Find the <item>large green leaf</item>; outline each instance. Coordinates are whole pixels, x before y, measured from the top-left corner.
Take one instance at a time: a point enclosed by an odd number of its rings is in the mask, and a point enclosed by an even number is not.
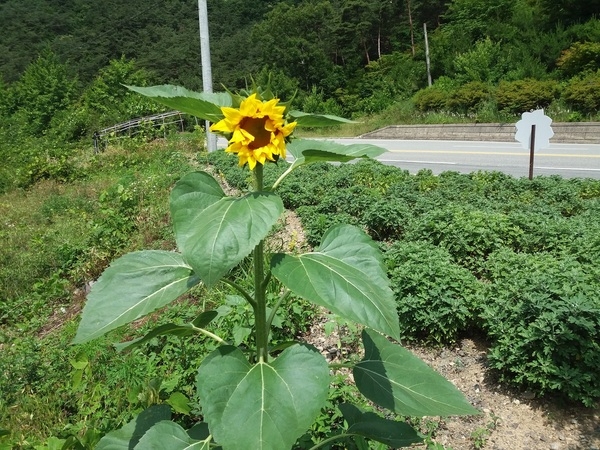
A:
[[[413,444],[419,444],[423,442],[423,439],[415,429],[405,422],[395,421],[383,418],[372,412],[364,412],[355,406],[347,403],[341,403],[339,408],[348,424],[348,428],[346,433],[359,435],[385,444],[393,448],[402,448],[411,446]]]
[[[161,325],[154,328],[142,337],[130,341],[114,344],[117,351],[130,350],[143,344],[158,336],[165,335],[173,335],[181,337],[191,335],[197,333],[197,328],[202,328],[205,326],[218,316],[218,311],[206,311],[196,318],[193,324],[178,324],[170,323]]]
[[[370,144],[353,144],[347,145],[325,140],[295,139],[290,142],[285,148],[295,159],[292,165],[292,169],[306,164],[325,161],[336,162],[347,162],[357,158],[361,158],[365,157],[374,158],[386,152],[386,149]]]
[[[179,111],[193,115],[202,119],[217,122],[223,118],[223,114],[221,110],[221,106],[231,106],[231,95],[227,93],[203,93],[191,91],[179,86],[167,85],[160,85],[149,87],[125,86],[129,89],[151,98],[162,104]]]
[[[205,209],[220,200],[226,196],[219,184],[211,175],[205,172],[194,172],[186,175],[177,182],[170,195],[170,210],[177,243],[180,250],[184,247],[188,236],[193,235],[196,227],[198,218]]]
[[[110,432],[100,439],[94,450],[129,450],[134,448],[138,443],[144,434],[157,423],[171,418],[171,410],[169,405],[154,405],[141,412],[140,414],[121,428]]]
[[[198,372],[198,392],[205,418],[216,441],[226,450],[281,450],[291,448],[294,443],[311,425],[326,401],[329,383],[329,370],[326,360],[315,348],[304,345],[296,345],[286,349],[273,362],[251,365],[237,347],[223,346],[211,353],[202,363]]]
[[[365,356],[352,370],[357,387],[363,395],[380,406],[384,407],[406,416],[444,416],[480,414],[477,410],[469,404],[460,391],[451,383],[406,349],[390,342],[386,338],[371,330],[364,330],[362,336],[365,349]]]
[[[190,173],[181,178],[176,184],[172,190],[170,196],[170,207],[172,215],[180,210],[189,208],[192,204],[194,209],[204,209],[224,197],[226,196],[220,185],[213,176],[203,171]]]
[[[171,421],[162,421],[157,423],[145,433],[134,448],[136,450],[209,450],[210,446],[210,439],[203,441],[197,441],[191,438],[185,430],[179,425]]]
[[[239,198],[225,197],[205,208],[192,213],[186,212],[193,209],[198,200],[189,194],[177,201],[178,212],[173,219],[179,247],[186,261],[207,286],[212,286],[224,275],[244,258],[249,255],[258,243],[266,237],[283,212],[283,204],[279,196],[272,193],[254,192]]]
[[[271,264],[273,275],[294,293],[312,302],[325,307],[344,318],[357,322],[398,339],[399,335],[399,323],[393,293],[390,288],[376,245],[366,234],[356,227],[348,225],[339,225],[333,227],[324,234],[321,248],[313,252],[298,256],[279,254],[273,256]]]
[[[315,114],[307,113],[295,110],[289,112],[290,121],[297,121],[297,126],[312,127],[321,127],[339,125],[343,123],[355,123],[354,121],[333,115]]]
[[[125,255],[114,261],[93,286],[82,313],[82,318],[73,343],[82,343],[98,337],[118,327],[131,322],[171,302],[186,292],[200,281],[193,273],[191,267],[184,262],[181,255],[174,252],[153,250],[135,252]]]

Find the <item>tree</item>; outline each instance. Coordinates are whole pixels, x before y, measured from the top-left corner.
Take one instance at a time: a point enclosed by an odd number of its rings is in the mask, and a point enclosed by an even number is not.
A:
[[[305,2],[295,6],[283,2],[279,3],[269,12],[264,20],[253,27],[248,44],[256,47],[260,60],[260,66],[273,66],[280,69],[287,75],[300,81],[300,86],[309,91],[312,85],[318,85],[325,88],[337,85],[335,65],[336,54],[334,26],[337,22],[337,16],[329,0],[320,0],[315,2]]]
[[[547,26],[552,28],[559,24],[568,25],[585,22],[594,16],[600,17],[600,0],[538,0],[541,7],[548,19]]]
[[[70,72],[66,65],[60,63],[56,54],[46,49],[34,62],[29,65],[15,87],[15,105],[16,113],[22,120],[24,126],[31,134],[40,135],[47,129],[53,117],[59,112],[67,108],[71,102],[75,93],[76,81],[70,76]]]

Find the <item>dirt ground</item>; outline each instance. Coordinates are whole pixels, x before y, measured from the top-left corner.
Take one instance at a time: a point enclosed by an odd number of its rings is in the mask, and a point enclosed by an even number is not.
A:
[[[407,347],[429,365],[453,383],[482,414],[478,416],[444,418],[434,417],[424,419],[423,424],[428,423],[428,429],[434,429],[434,442],[443,445],[446,450],[470,450],[474,449],[493,450],[600,450],[600,407],[595,409],[572,405],[562,405],[552,399],[536,399],[534,394],[528,392],[518,393],[506,388],[493,379],[486,368],[486,345],[471,339],[464,339],[454,348],[436,349],[414,346]],[[327,319],[324,313],[320,322],[315,323],[308,335],[303,338],[314,345],[330,360],[336,360],[340,352],[352,352],[358,349],[336,349],[343,340],[335,333],[326,336],[322,328]],[[426,432],[424,424],[421,431]],[[425,445],[416,448],[424,449]]]
[[[561,404],[554,399],[536,399],[532,392],[514,392],[497,383],[486,368],[486,346],[471,339],[464,339],[454,349],[434,350],[415,347],[411,348],[413,352],[457,386],[476,408],[482,411],[482,415],[464,418],[452,418],[443,421],[436,433],[435,441],[455,450],[485,449],[495,450],[600,450],[600,408],[586,408],[579,406]]]

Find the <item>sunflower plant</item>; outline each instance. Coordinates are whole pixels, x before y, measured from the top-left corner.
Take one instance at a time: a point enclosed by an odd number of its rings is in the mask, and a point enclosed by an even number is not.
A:
[[[378,247],[361,229],[348,225],[335,225],[324,234],[319,248],[304,254],[266,253],[264,242],[285,209],[276,189],[290,172],[315,161],[347,162],[355,158],[378,156],[384,149],[368,144],[342,145],[326,141],[291,139],[296,127],[334,125],[348,120],[333,116],[308,114],[292,110],[265,89],[243,94],[220,93],[214,94],[197,93],[173,85],[131,89],[181,111],[212,122],[211,130],[228,138],[227,152],[238,155],[240,165],[249,167],[255,185],[252,192],[234,198],[226,195],[217,181],[207,172],[193,172],[176,182],[170,196],[170,209],[178,251],[140,251],[127,254],[114,261],[94,284],[86,302],[74,343],[83,343],[133,321],[172,302],[201,282],[208,288],[224,283],[236,290],[250,304],[254,314],[254,348],[250,351],[231,345],[207,327],[217,314],[207,310],[190,323],[161,325],[138,340],[119,344],[121,348],[133,347],[161,334],[199,335],[213,339],[220,345],[201,362],[197,374],[197,399],[202,411],[197,424],[189,430],[170,420],[170,409],[163,404],[149,408],[121,429],[107,434],[96,448],[174,449],[281,450],[293,448],[298,439],[309,429],[327,402],[331,372],[346,367],[361,394],[380,408],[401,416],[434,416],[465,415],[478,413],[454,386],[397,343],[400,333],[395,303]],[[363,326],[364,357],[359,361],[330,364],[316,348],[302,341],[276,346],[270,344],[270,330],[277,310],[285,307],[291,293]],[[364,411],[349,403],[338,406],[345,420],[344,430],[313,445],[315,449],[339,440],[363,448],[371,440],[396,448],[423,442],[423,437],[407,423]],[[253,262],[253,290],[247,291],[230,277],[231,270],[250,256]],[[263,167],[291,155],[293,161],[273,186],[264,186]],[[266,292],[269,284],[276,281],[283,287],[279,299],[268,309]]]

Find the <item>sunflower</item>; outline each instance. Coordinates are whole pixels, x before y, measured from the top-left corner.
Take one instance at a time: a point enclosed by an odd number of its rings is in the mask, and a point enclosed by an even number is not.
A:
[[[266,160],[275,161],[277,157],[286,158],[285,140],[292,132],[296,125],[296,121],[286,124],[283,115],[285,106],[277,106],[279,99],[274,99],[264,102],[256,98],[256,94],[252,94],[241,102],[239,109],[227,107],[220,108],[224,115],[223,119],[210,127],[211,131],[231,135],[226,152],[238,154],[240,167],[247,163],[252,171],[258,162],[264,165]]]

